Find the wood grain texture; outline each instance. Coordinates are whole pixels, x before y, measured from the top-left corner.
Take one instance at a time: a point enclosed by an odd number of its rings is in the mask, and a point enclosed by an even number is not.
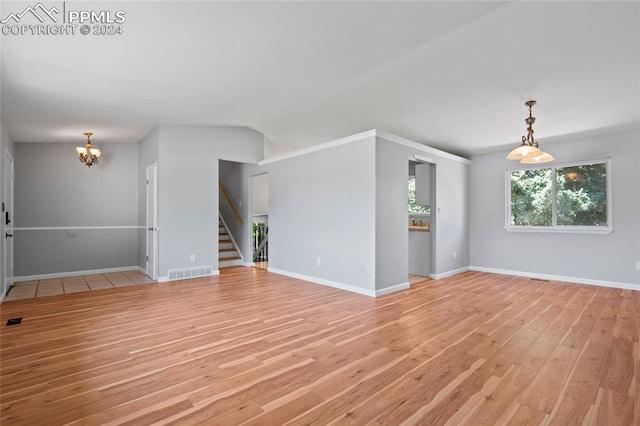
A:
[[[117,425],[248,424],[252,425],[363,424],[477,425],[482,424],[570,424],[625,425],[640,424],[640,296],[639,292],[472,272],[440,280],[426,280],[413,284],[410,289],[375,299],[273,274],[261,269],[238,267],[225,269],[219,277],[151,284],[7,302],[2,305],[0,336],[0,404],[2,425]],[[24,317],[21,325],[5,326],[7,318]]]

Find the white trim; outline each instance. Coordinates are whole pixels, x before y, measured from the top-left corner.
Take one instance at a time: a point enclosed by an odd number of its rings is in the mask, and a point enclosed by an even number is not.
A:
[[[375,297],[383,296],[384,295],[403,290],[410,288],[410,282],[405,282],[400,284],[378,290],[375,291]]]
[[[541,226],[525,226],[512,225],[504,227],[507,232],[522,232],[555,233],[578,234],[609,234],[613,232],[613,228],[606,226],[601,227],[597,226],[590,227],[584,226],[547,226],[549,227]]]
[[[319,278],[291,272],[269,267],[266,271],[273,273],[286,276],[293,278],[339,289],[371,297],[376,297],[376,292],[373,290],[365,289],[346,284],[336,282]]]
[[[243,262],[241,266],[250,267],[254,267],[255,265],[255,263],[253,262]]]
[[[159,277],[157,278],[157,282],[168,282],[169,280],[168,276],[164,276],[166,277]]]
[[[457,269],[448,271],[438,274],[431,274],[428,276],[432,279],[436,279],[435,280],[444,278],[459,274],[470,270],[470,267],[465,267]]]
[[[379,137],[392,142],[400,144],[419,151],[462,163],[467,165],[471,164],[471,160],[407,139],[381,130],[374,129],[334,140],[284,154],[265,160],[259,161],[257,165],[262,166],[315,152],[362,140],[371,137]],[[432,160],[434,164],[437,161]]]
[[[1,295],[0,296],[0,304],[1,304],[5,301],[6,297],[6,293]]]
[[[380,130],[375,130],[377,136],[396,143],[427,153],[469,165],[471,164],[471,160],[434,148],[428,146],[390,133]],[[434,165],[436,162],[434,159]]]
[[[130,225],[132,226],[77,226],[55,227],[15,227],[14,230],[19,231],[42,231],[65,230],[103,230],[126,229],[145,229],[145,226]]]
[[[261,166],[304,155],[338,146],[376,136],[377,130],[374,129],[337,139],[302,149],[283,154],[272,158],[260,161],[257,164]]]
[[[414,154],[413,158],[410,158],[411,161],[419,161],[423,163],[434,164],[436,164],[436,161],[433,159],[432,158],[423,156],[419,154]]]
[[[471,266],[470,269],[475,271],[523,277],[565,282],[577,284],[582,284],[591,285],[614,288],[634,290],[640,290],[640,284],[627,283],[589,279],[585,278],[547,274],[508,270],[475,266]]]
[[[15,277],[13,282],[18,282],[36,280],[74,276],[101,274],[116,272],[135,271],[139,270],[140,267],[136,265],[137,266],[120,267],[100,269],[79,271],[73,271],[58,273],[45,274],[25,276]]]

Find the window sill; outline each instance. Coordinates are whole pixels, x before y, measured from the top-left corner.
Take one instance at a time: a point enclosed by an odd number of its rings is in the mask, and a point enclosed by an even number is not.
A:
[[[578,234],[609,234],[613,232],[613,228],[609,226],[597,227],[564,227],[560,226],[552,227],[528,226],[508,226],[504,228],[508,232],[518,232],[551,233]]]

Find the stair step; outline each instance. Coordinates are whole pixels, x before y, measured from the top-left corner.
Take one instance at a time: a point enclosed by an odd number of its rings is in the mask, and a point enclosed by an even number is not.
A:
[[[232,243],[232,240],[228,239],[219,239],[219,243]]]
[[[222,248],[218,250],[220,251],[218,252],[225,252],[236,251],[236,249],[234,248]]]

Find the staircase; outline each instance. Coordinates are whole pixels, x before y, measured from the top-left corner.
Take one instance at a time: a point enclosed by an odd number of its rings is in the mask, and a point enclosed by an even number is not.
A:
[[[219,253],[218,251],[219,268],[242,265],[242,260],[237,249],[232,240],[226,227],[221,219],[219,219]]]

